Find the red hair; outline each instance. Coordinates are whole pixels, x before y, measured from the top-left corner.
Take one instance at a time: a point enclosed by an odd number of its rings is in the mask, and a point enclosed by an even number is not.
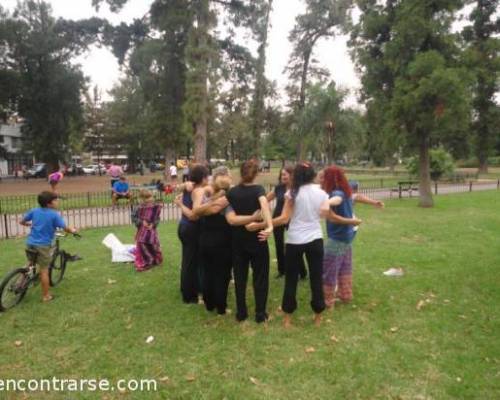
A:
[[[345,193],[347,197],[352,197],[352,190],[346,177],[344,170],[336,166],[330,166],[324,170],[324,177],[323,188],[327,193],[331,193],[334,190],[341,190]]]

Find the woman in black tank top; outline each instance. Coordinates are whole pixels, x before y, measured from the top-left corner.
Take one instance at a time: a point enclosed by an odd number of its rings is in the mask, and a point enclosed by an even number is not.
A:
[[[231,238],[231,228],[225,217],[225,210],[228,204],[224,190],[229,189],[231,180],[229,176],[219,176],[214,179],[212,199],[206,199],[206,195],[200,191],[193,192],[194,198],[193,213],[200,218],[200,254],[203,261],[203,285],[202,289],[205,306],[208,311],[216,310],[219,315],[226,314],[228,288],[231,275],[232,261]],[[205,196],[205,201],[199,201]]]

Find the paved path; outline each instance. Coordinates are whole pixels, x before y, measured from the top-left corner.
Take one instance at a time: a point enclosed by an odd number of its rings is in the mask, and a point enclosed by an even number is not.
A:
[[[70,226],[75,226],[79,229],[105,227],[131,225],[130,207],[124,207],[115,208],[107,207],[101,208],[92,208],[65,210],[61,213]],[[19,224],[23,214],[11,214],[9,215],[0,215],[0,239],[11,237],[21,237],[26,235],[30,231]],[[375,199],[382,200],[393,198],[398,198],[399,192],[386,188],[371,189],[361,189],[360,192],[369,196]],[[469,184],[453,184],[445,185],[441,184],[438,188],[438,195],[455,193],[470,192]],[[177,206],[173,204],[165,204],[161,216],[161,221],[176,221],[180,219],[181,213]],[[496,182],[473,183],[472,191],[497,190],[498,188]],[[401,193],[403,198],[418,197],[418,189],[417,191],[405,192]]]

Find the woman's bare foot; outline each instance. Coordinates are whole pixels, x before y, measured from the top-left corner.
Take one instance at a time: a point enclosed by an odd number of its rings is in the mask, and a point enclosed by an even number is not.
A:
[[[285,313],[283,319],[283,325],[285,329],[289,329],[292,325],[291,318],[291,314],[289,314]]]
[[[42,297],[42,301],[45,303],[52,301],[54,298],[54,296],[50,294],[47,295]]]
[[[321,319],[322,321],[321,313],[320,315],[319,313],[314,315],[314,323],[316,327],[319,327],[321,324]]]

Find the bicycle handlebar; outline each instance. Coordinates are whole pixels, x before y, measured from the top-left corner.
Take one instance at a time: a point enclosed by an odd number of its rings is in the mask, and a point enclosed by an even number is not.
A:
[[[56,231],[56,236],[59,237],[66,237],[66,235],[67,235],[65,231],[59,230],[61,231]],[[75,232],[76,233],[71,233],[72,236],[77,239],[81,239],[83,237],[80,234]]]

